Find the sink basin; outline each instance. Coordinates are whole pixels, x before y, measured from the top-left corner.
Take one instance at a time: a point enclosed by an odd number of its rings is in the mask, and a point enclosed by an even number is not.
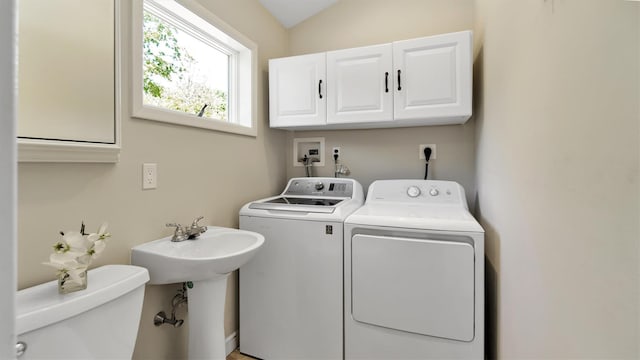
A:
[[[260,234],[248,231],[221,227],[209,226],[207,231],[201,235],[198,239],[179,242],[171,242],[171,236],[142,244],[132,248],[131,264],[148,268],[150,278],[149,284],[164,284],[211,279],[232,272],[247,262],[264,243],[264,237]]]

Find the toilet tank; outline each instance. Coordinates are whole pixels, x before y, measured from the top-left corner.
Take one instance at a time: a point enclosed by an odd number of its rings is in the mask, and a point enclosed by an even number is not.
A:
[[[148,270],[141,267],[126,265],[107,265],[88,271],[88,289],[64,295],[58,294],[57,280],[18,291],[16,298],[16,328],[18,339],[27,345],[27,350],[18,360],[37,359],[131,359],[135,345],[144,296],[144,285],[149,279]]]

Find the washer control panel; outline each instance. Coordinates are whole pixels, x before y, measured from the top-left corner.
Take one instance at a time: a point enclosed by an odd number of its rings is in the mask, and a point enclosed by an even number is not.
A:
[[[327,178],[296,178],[290,180],[288,185],[283,194],[283,195],[288,196],[294,195],[297,196],[303,196],[308,195],[334,197],[352,197],[353,193],[353,180],[349,179]]]
[[[463,189],[458,183],[451,181],[421,180],[379,180],[370,185],[367,197],[367,202],[399,202],[433,204],[460,204],[466,206],[466,200]]]

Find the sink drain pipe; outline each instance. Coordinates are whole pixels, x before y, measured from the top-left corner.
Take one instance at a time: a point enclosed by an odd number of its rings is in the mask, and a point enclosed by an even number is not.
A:
[[[158,312],[154,317],[153,321],[155,326],[160,326],[164,324],[169,324],[176,328],[183,326],[184,320],[182,319],[176,319],[175,312],[176,314],[176,310],[180,305],[188,303],[187,288],[193,288],[193,282],[184,282],[181,289],[178,290],[176,295],[172,299],[171,303],[172,307],[171,313],[171,317],[167,317],[166,313],[163,311]]]

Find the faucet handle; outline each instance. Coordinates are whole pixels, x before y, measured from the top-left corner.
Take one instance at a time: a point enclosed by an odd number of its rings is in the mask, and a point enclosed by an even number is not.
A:
[[[176,228],[173,236],[171,240],[172,241],[177,242],[185,240],[188,237],[185,233],[181,224],[173,223],[167,223],[166,226],[169,227],[174,227]]]
[[[196,238],[201,234],[207,231],[208,230],[207,226],[199,226],[198,222],[204,218],[202,215],[194,220],[192,224],[187,230],[188,234],[190,238]]]

